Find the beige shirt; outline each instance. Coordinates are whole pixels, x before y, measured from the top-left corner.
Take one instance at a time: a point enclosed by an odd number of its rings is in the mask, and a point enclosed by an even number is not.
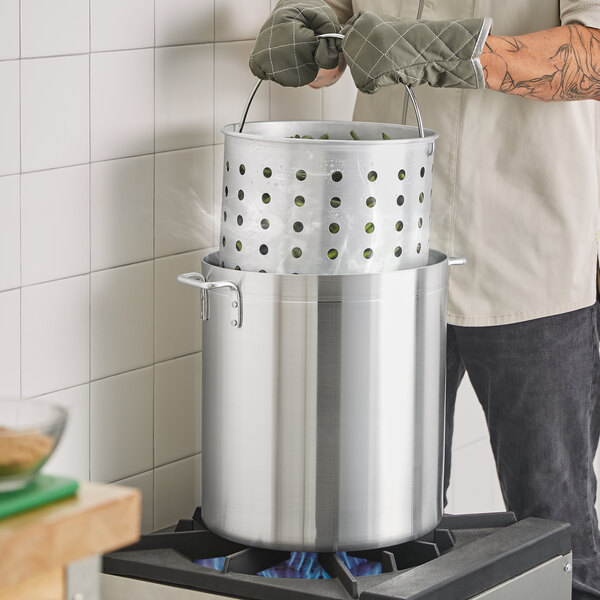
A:
[[[598,234],[600,153],[596,147],[600,103],[593,101],[544,103],[487,90],[472,91],[435,89],[423,84],[415,89],[425,126],[440,134],[435,153],[431,247],[468,260],[468,265],[451,268],[449,295],[449,322],[458,326],[484,326],[506,324],[567,312],[589,306],[595,302],[598,253]],[[518,35],[574,23],[600,28],[600,0],[398,0],[328,0],[343,21],[361,9],[415,20],[420,10],[425,20],[491,16],[494,21],[494,35]],[[382,89],[374,95],[359,94],[354,115],[356,121],[403,122],[404,88],[397,86]],[[411,110],[407,122],[415,123]]]

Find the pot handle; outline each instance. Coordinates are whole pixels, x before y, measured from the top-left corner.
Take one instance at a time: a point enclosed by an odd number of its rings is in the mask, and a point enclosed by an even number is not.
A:
[[[467,259],[465,258],[451,257],[448,258],[448,263],[449,267],[455,266],[459,266],[467,264]]]
[[[179,275],[176,279],[181,283],[201,289],[201,314],[202,320],[208,320],[210,316],[209,307],[209,291],[216,289],[226,288],[233,292],[234,298],[231,304],[232,314],[231,325],[236,328],[242,327],[242,305],[241,294],[239,288],[235,283],[227,281],[216,281],[212,282],[206,281],[205,277],[199,273],[192,272]]]

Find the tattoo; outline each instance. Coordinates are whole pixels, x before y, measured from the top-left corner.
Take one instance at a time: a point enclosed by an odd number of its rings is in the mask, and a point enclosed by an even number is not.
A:
[[[485,78],[488,85],[503,92],[543,101],[592,99],[600,98],[600,30],[579,26],[570,25],[561,27],[561,40],[558,47],[554,46],[547,56],[540,61],[539,50],[551,47],[548,43],[553,37],[547,36],[537,49],[532,41],[530,48],[519,37],[500,37],[488,38],[482,57]],[[515,72],[523,73],[523,65],[526,61],[539,71],[541,66],[543,75],[528,79],[519,78]],[[568,29],[568,40],[564,41],[562,31]],[[524,38],[531,40],[535,34]],[[543,73],[544,68],[548,73]]]

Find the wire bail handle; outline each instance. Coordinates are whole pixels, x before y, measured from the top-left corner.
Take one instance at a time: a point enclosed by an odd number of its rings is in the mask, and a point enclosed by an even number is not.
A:
[[[406,85],[406,91],[412,103],[415,112],[419,134],[421,138],[425,137],[422,119],[416,98],[410,85]],[[248,113],[252,102],[263,80],[258,79],[245,105],[239,128],[238,133],[242,132],[245,125]],[[340,33],[328,33],[315,36],[318,39],[329,38],[344,39],[344,35]]]

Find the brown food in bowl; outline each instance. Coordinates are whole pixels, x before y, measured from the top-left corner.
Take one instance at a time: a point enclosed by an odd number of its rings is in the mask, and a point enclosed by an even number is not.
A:
[[[49,456],[52,451],[54,443],[52,437],[35,431],[23,432],[2,427],[0,427],[0,477],[5,476],[16,475],[30,470],[34,468],[41,462]]]

